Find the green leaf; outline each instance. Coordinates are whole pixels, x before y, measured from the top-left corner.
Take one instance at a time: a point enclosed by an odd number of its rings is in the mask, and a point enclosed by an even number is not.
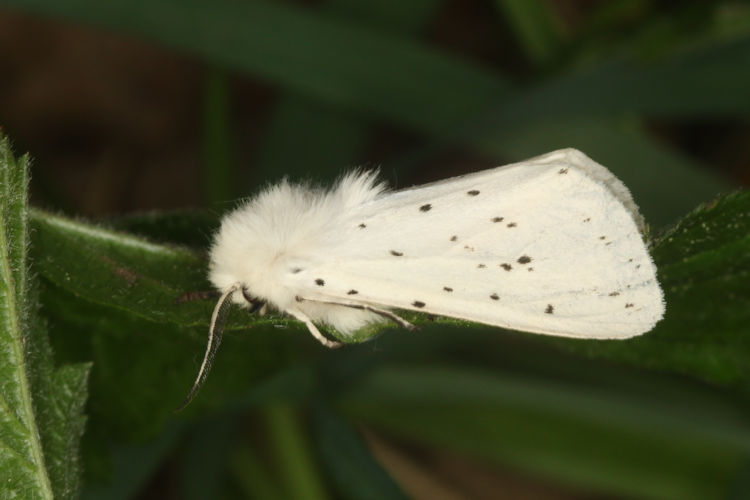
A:
[[[0,482],[11,495],[29,495],[36,498],[53,498],[53,490],[44,462],[43,450],[32,403],[32,395],[25,357],[25,340],[29,334],[27,294],[28,284],[26,254],[28,241],[26,200],[28,157],[24,157],[17,161],[13,156],[8,139],[0,135],[0,251],[0,344],[2,348],[0,358],[0,367],[2,419],[0,423]]]
[[[84,412],[88,394],[89,374],[91,367],[90,362],[66,364],[54,369],[53,354],[49,344],[45,322],[39,321],[32,330],[37,339],[30,341],[35,345],[28,350],[28,365],[32,367],[31,379],[37,423],[41,436],[46,468],[51,481],[55,498],[77,498],[81,479],[80,444],[87,420]]]
[[[5,136],[0,134],[0,195],[0,205],[2,221],[0,235],[2,246],[2,257],[3,295],[8,297],[4,302],[3,312],[5,332],[19,332],[22,327],[21,322],[26,311],[27,264],[28,230],[27,225],[28,212],[27,199],[29,156],[25,155],[17,160],[13,155],[9,139]]]
[[[68,361],[94,360],[95,364],[91,379],[93,434],[120,443],[139,437],[154,435],[174,414],[175,409],[188,390],[197,372],[205,346],[208,322],[216,299],[197,292],[209,292],[213,289],[206,279],[207,261],[186,248],[156,244],[129,234],[35,210],[32,217],[35,268],[42,278],[42,294],[46,312],[55,325],[55,348]],[[260,317],[237,308],[231,312],[227,328],[232,347],[219,352],[210,385],[186,411],[188,415],[221,402],[247,388],[248,383],[283,369],[318,348],[315,341],[296,321],[271,315]],[[189,221],[204,220],[200,214],[188,213],[183,220],[169,213],[162,218],[152,215],[118,220],[118,224],[135,228],[141,233],[187,237],[184,230]],[[95,450],[92,442],[92,464],[87,468],[102,476],[107,470],[100,470],[103,450]],[[236,337],[230,333],[249,329]]]
[[[184,248],[156,244],[138,237],[33,209],[30,220],[34,229],[34,244],[35,266],[45,279],[92,303],[105,305],[154,321],[186,326],[204,325],[213,305],[213,300],[191,300],[182,296],[189,292],[212,290],[205,277],[205,262],[194,253]]]
[[[63,359],[74,361],[86,359],[95,361],[90,383],[91,419],[87,436],[94,436],[93,441],[83,440],[88,448],[86,469],[101,479],[108,473],[106,464],[102,464],[108,451],[98,447],[101,441],[123,444],[157,435],[169,421],[175,418],[175,410],[187,393],[197,373],[206,344],[208,316],[201,318],[202,324],[192,327],[149,319],[109,304],[93,303],[45,280],[42,289],[43,304],[55,328],[54,346]],[[231,316],[223,348],[219,352],[208,383],[193,403],[179,414],[179,418],[188,418],[224,404],[259,381],[318,353],[320,346],[303,328],[283,328],[284,321],[265,326],[238,308]]]
[[[0,136],[0,253],[0,378],[1,382],[0,401],[0,482],[6,495],[27,498],[76,498],[80,479],[78,448],[84,426],[83,407],[87,394],[86,386],[89,366],[85,365],[68,365],[55,369],[48,341],[45,322],[38,316],[36,292],[28,274],[27,251],[28,247],[27,208],[28,158],[14,159],[7,137]]]

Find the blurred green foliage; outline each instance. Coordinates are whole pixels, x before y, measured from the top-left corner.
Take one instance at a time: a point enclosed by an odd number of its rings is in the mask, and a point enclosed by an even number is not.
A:
[[[401,498],[400,488],[374,459],[355,428],[362,424],[415,445],[451,450],[608,495],[660,499],[744,498],[750,495],[750,326],[750,197],[743,192],[716,199],[715,194],[732,186],[697,160],[655,138],[648,120],[714,119],[746,123],[750,107],[750,8],[742,2],[599,2],[572,29],[547,1],[496,0],[491,3],[503,51],[517,58],[503,70],[426,42],[424,32],[445,3],[438,0],[397,1],[326,0],[311,8],[289,2],[169,0],[143,2],[74,0],[0,0],[1,6],[120,31],[203,59],[207,66],[204,135],[207,198],[217,202],[242,195],[233,163],[227,73],[240,73],[273,86],[280,93],[259,150],[254,182],[282,176],[331,178],[352,162],[383,123],[417,136],[417,147],[385,165],[402,173],[457,146],[498,164],[562,147],[578,147],[615,172],[630,187],[647,220],[657,228],[685,217],[655,238],[653,251],[667,298],[667,316],[654,332],[626,343],[561,340],[419,317],[420,333],[387,332],[366,343],[334,352],[324,351],[294,320],[231,313],[227,338],[205,389],[182,415],[173,413],[192,382],[203,348],[212,301],[183,301],[185,292],[209,289],[202,250],[219,217],[199,212],[133,215],[98,226],[17,205],[3,207],[3,216],[20,225],[28,215],[33,231],[29,261],[38,278],[39,316],[29,303],[34,335],[11,330],[3,356],[3,394],[29,395],[22,382],[28,372],[37,408],[10,403],[6,408],[22,408],[15,438],[2,434],[4,450],[15,442],[46,455],[46,470],[2,462],[0,473],[17,478],[21,469],[61,497],[76,495],[77,472],[56,467],[76,455],[88,361],[93,362],[83,448],[85,498],[132,498],[167,464],[173,470],[175,495],[186,498]],[[25,269],[24,244],[3,248],[14,270]],[[25,338],[35,339],[26,370],[17,358]],[[3,168],[22,172],[6,148]],[[60,369],[52,367],[42,316]],[[36,288],[15,296],[36,303]],[[56,388],[66,403],[44,400]],[[33,440],[35,425],[40,427],[41,445]],[[15,193],[24,193],[25,181],[15,184]],[[2,422],[0,432],[15,428]]]

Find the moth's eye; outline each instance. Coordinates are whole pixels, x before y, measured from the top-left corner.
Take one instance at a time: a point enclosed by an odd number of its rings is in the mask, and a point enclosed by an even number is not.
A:
[[[260,309],[265,305],[265,301],[258,298],[252,296],[247,288],[248,287],[243,286],[241,290],[244,298],[250,305],[249,309],[250,313],[254,313]]]

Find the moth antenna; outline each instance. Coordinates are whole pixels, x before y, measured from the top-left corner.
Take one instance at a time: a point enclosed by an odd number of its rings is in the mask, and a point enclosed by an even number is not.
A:
[[[191,389],[186,397],[175,411],[180,411],[186,407],[193,399],[204,383],[210,371],[215,356],[220,345],[226,321],[231,303],[230,299],[233,293],[240,288],[240,284],[235,284],[222,294],[217,303],[213,311],[210,324],[207,346],[202,363],[195,381]]]
[[[305,323],[309,331],[320,343],[329,348],[338,348],[344,345],[343,343],[327,339],[317,328],[309,317],[299,310],[293,309],[285,311],[287,312],[297,319]]]

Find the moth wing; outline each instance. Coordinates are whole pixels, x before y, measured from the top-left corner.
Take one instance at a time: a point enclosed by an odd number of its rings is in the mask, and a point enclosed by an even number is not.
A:
[[[414,310],[530,332],[581,338],[627,338],[649,331],[663,315],[664,304],[654,265],[641,235],[642,221],[626,187],[606,169],[577,150],[557,151],[523,162],[384,195],[354,210],[336,236],[340,241],[333,256],[294,276],[306,299]]]

